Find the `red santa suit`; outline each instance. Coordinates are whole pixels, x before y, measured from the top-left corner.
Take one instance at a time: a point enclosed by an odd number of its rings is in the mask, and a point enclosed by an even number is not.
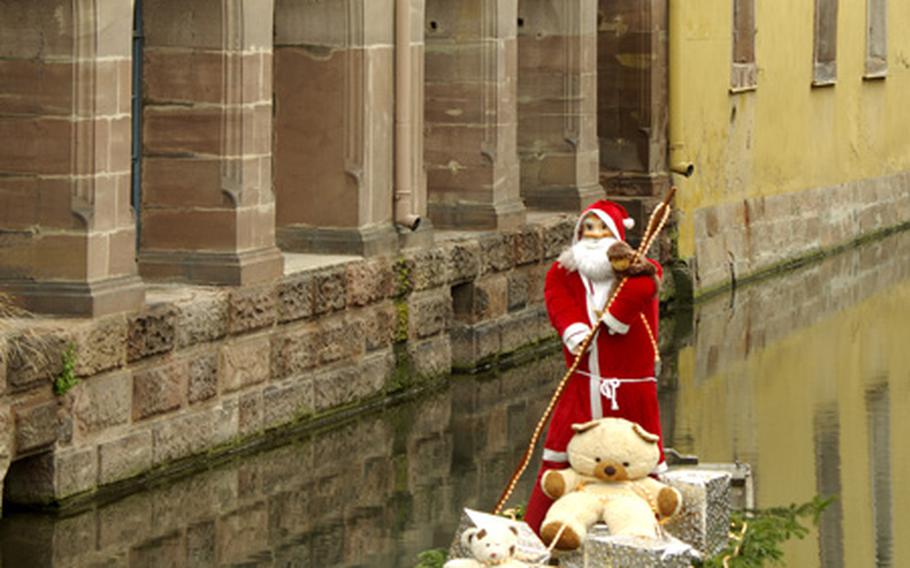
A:
[[[564,341],[564,354],[568,367],[575,359],[568,346],[577,347],[593,326],[601,326],[596,339],[582,359],[578,369],[569,380],[554,410],[544,444],[543,460],[524,518],[536,532],[552,502],[540,489],[540,479],[546,470],[568,468],[566,447],[573,434],[570,425],[604,417],[620,417],[636,422],[650,432],[661,436],[655,372],[655,349],[658,327],[657,281],[649,276],[638,276],[627,279],[609,309],[601,313],[613,284],[612,279],[594,281],[575,270],[564,254],[551,268],[546,276],[545,301],[551,322]],[[590,213],[596,213],[617,237],[623,240],[628,217],[623,207],[607,201],[598,201],[581,214],[575,235],[577,243],[582,220]],[[660,470],[666,469],[661,443]],[[663,269],[652,260],[659,279]]]

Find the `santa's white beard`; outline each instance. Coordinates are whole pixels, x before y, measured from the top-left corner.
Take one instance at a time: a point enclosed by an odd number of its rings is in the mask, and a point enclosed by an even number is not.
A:
[[[574,263],[579,273],[593,281],[601,281],[612,280],[614,273],[607,252],[612,245],[619,241],[610,237],[600,239],[583,239],[571,247]]]

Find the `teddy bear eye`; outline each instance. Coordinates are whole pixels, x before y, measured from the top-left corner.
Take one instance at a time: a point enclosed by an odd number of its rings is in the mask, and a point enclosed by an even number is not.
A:
[[[623,462],[623,466],[625,467],[629,467],[629,462]]]
[[[601,458],[597,457],[596,456],[595,460],[598,464],[601,460]]]

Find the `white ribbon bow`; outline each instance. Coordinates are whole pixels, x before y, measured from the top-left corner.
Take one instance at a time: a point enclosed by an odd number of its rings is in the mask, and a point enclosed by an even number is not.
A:
[[[612,379],[602,379],[600,386],[600,391],[603,396],[611,401],[611,408],[614,412],[619,409],[619,406],[617,398],[618,391],[623,381],[619,379],[614,378]]]

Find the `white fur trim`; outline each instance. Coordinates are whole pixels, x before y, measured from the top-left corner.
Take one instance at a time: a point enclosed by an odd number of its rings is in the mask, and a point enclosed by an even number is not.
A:
[[[666,462],[664,461],[663,461],[657,465],[651,473],[660,474],[667,472],[669,468]]]
[[[615,223],[610,215],[603,211],[598,209],[593,209],[586,212],[579,216],[576,224],[572,242],[573,244],[577,243],[579,239],[579,235],[584,217],[592,213],[602,220],[608,228],[619,241],[620,239],[621,233],[619,232]]]
[[[578,322],[568,326],[564,332],[562,338],[564,343],[571,353],[582,343],[582,342],[591,329],[588,325]]]
[[[559,255],[557,262],[566,270],[570,272],[576,271],[578,267],[578,264],[575,258],[573,250],[571,246]]]
[[[629,330],[630,326],[624,323],[617,319],[608,311],[606,311],[601,318],[604,323],[613,331],[622,335],[626,334]]]
[[[544,448],[543,453],[542,460],[547,461],[561,463],[568,462],[568,456],[567,452],[559,452]]]
[[[630,217],[628,218],[623,219],[623,224],[626,229],[631,229],[635,227],[635,220]]]

